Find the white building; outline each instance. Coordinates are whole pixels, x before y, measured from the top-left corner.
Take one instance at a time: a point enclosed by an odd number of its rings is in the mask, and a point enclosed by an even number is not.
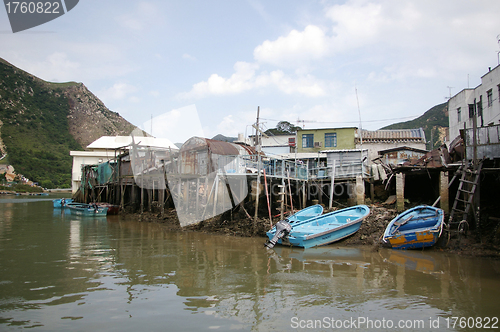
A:
[[[356,149],[367,149],[368,153],[367,157],[369,162],[370,162],[379,157],[379,151],[382,151],[390,149],[406,147],[421,150],[426,150],[426,140],[424,131],[421,127],[415,129],[406,129],[384,130],[376,130],[374,131],[362,130],[362,140],[356,139]]]
[[[449,141],[460,135],[460,130],[464,128],[464,124],[467,129],[473,128],[473,123],[474,113],[476,112],[477,128],[500,124],[500,65],[490,70],[485,75],[481,77],[481,84],[475,88],[470,88],[464,89],[448,100],[449,120]]]
[[[277,156],[292,153],[295,151],[296,138],[296,134],[275,134],[277,135],[260,136],[261,144],[261,151],[270,156]],[[248,142],[254,144],[255,136],[251,135],[249,138]],[[241,142],[240,138],[237,142]]]
[[[75,194],[80,187],[81,184],[82,166],[87,165],[95,165],[115,159],[119,150],[122,149],[128,149],[132,143],[132,136],[103,136],[87,146],[85,151],[70,151],[70,156],[73,156],[72,177],[72,193]],[[179,149],[169,140],[164,138],[144,137],[135,137],[135,143],[140,146],[145,146],[169,149],[173,151],[178,151]]]

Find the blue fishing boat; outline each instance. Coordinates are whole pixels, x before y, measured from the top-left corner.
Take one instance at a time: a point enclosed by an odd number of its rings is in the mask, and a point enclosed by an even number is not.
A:
[[[323,206],[318,204],[311,206],[303,209],[288,217],[285,219],[292,225],[312,218],[321,215],[323,212]]]
[[[439,238],[443,230],[444,224],[444,210],[435,207],[424,205],[420,205],[404,212],[395,217],[388,225],[385,231],[382,239],[382,243],[395,249],[409,249],[429,247],[434,245]]]
[[[268,234],[269,239],[266,245],[268,248],[272,248],[278,241],[278,236],[282,240],[281,244],[307,248],[325,245],[341,240],[353,234],[359,230],[362,222],[370,213],[370,209],[365,205],[358,205],[347,208],[320,215],[292,225],[283,221],[278,222],[276,226],[277,231],[271,239],[269,231]]]
[[[66,205],[72,215],[80,216],[99,217],[105,217],[107,214],[108,207],[100,207],[95,204],[75,203],[71,203]]]
[[[62,208],[66,207],[66,205],[73,202],[73,199],[62,198],[60,199],[54,199],[53,202],[53,207],[56,208]]]
[[[311,206],[303,209],[288,217],[284,219],[284,222],[280,221],[270,230],[266,233],[270,240],[276,235],[276,229],[279,228],[278,234],[283,230],[284,223],[288,224],[291,225],[297,224],[299,223],[318,216],[323,213],[323,207],[318,204]],[[281,244],[281,237],[277,239],[277,243]]]

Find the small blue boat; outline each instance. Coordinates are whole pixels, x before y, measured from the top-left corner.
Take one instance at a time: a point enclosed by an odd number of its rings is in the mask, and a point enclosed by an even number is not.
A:
[[[66,207],[66,205],[73,202],[73,199],[70,199],[62,198],[60,199],[54,199],[53,202],[53,207],[56,208],[62,208]]]
[[[307,220],[318,216],[323,213],[323,207],[318,204],[311,206],[303,209],[288,217],[284,219],[284,222],[290,225],[294,225]],[[283,221],[280,221],[270,230],[265,234],[271,239],[276,235],[276,231],[277,227],[282,231]],[[277,238],[277,243],[281,244],[281,238]]]
[[[341,240],[353,234],[359,230],[362,222],[370,213],[370,209],[365,205],[359,205],[347,208],[320,215],[292,225],[281,221],[276,224],[276,231],[272,238],[270,232],[267,233],[269,240],[266,244],[267,248],[272,248],[278,241],[276,238],[281,236],[282,244],[300,247],[307,248],[325,245]]]
[[[95,204],[75,203],[71,203],[66,205],[72,215],[80,216],[99,217],[106,217],[108,208],[106,207],[100,207]]]
[[[286,219],[289,223],[293,225],[320,215],[323,213],[323,206],[318,204],[311,206],[303,209],[288,217]]]
[[[420,205],[404,212],[395,217],[388,225],[385,231],[382,239],[382,243],[395,249],[409,249],[429,247],[434,245],[439,238],[443,230],[444,224],[444,210],[435,207],[424,205]]]

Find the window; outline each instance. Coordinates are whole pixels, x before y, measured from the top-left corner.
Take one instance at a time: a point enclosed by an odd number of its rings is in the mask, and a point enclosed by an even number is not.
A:
[[[471,120],[474,116],[474,104],[469,104],[469,118],[471,118]]]
[[[482,94],[479,99],[479,102],[477,104],[477,115],[478,117],[482,117],[483,103],[482,98]]]
[[[461,122],[461,110],[460,106],[457,110],[458,123],[459,122]]]
[[[487,91],[487,101],[488,107],[491,107],[493,104],[492,89],[491,89]]]
[[[337,138],[336,133],[325,133],[325,147],[336,147],[337,145]]]
[[[302,148],[311,148],[313,147],[314,135],[315,134],[303,134],[302,137]]]

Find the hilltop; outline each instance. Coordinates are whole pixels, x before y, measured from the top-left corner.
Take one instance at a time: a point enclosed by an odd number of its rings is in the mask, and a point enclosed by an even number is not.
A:
[[[72,150],[80,150],[103,135],[129,135],[135,127],[116,113],[111,111],[80,82],[53,83],[42,80],[16,67],[0,58],[0,155],[0,163],[13,165],[17,174],[21,174],[47,188],[70,187],[71,179],[72,158],[68,153]]]
[[[444,103],[435,106],[428,110],[421,116],[413,120],[394,124],[381,128],[382,129],[404,129],[423,128],[424,130],[427,142],[427,149],[431,150],[436,148],[443,144],[448,131],[447,130],[449,126],[448,117],[448,103]]]

